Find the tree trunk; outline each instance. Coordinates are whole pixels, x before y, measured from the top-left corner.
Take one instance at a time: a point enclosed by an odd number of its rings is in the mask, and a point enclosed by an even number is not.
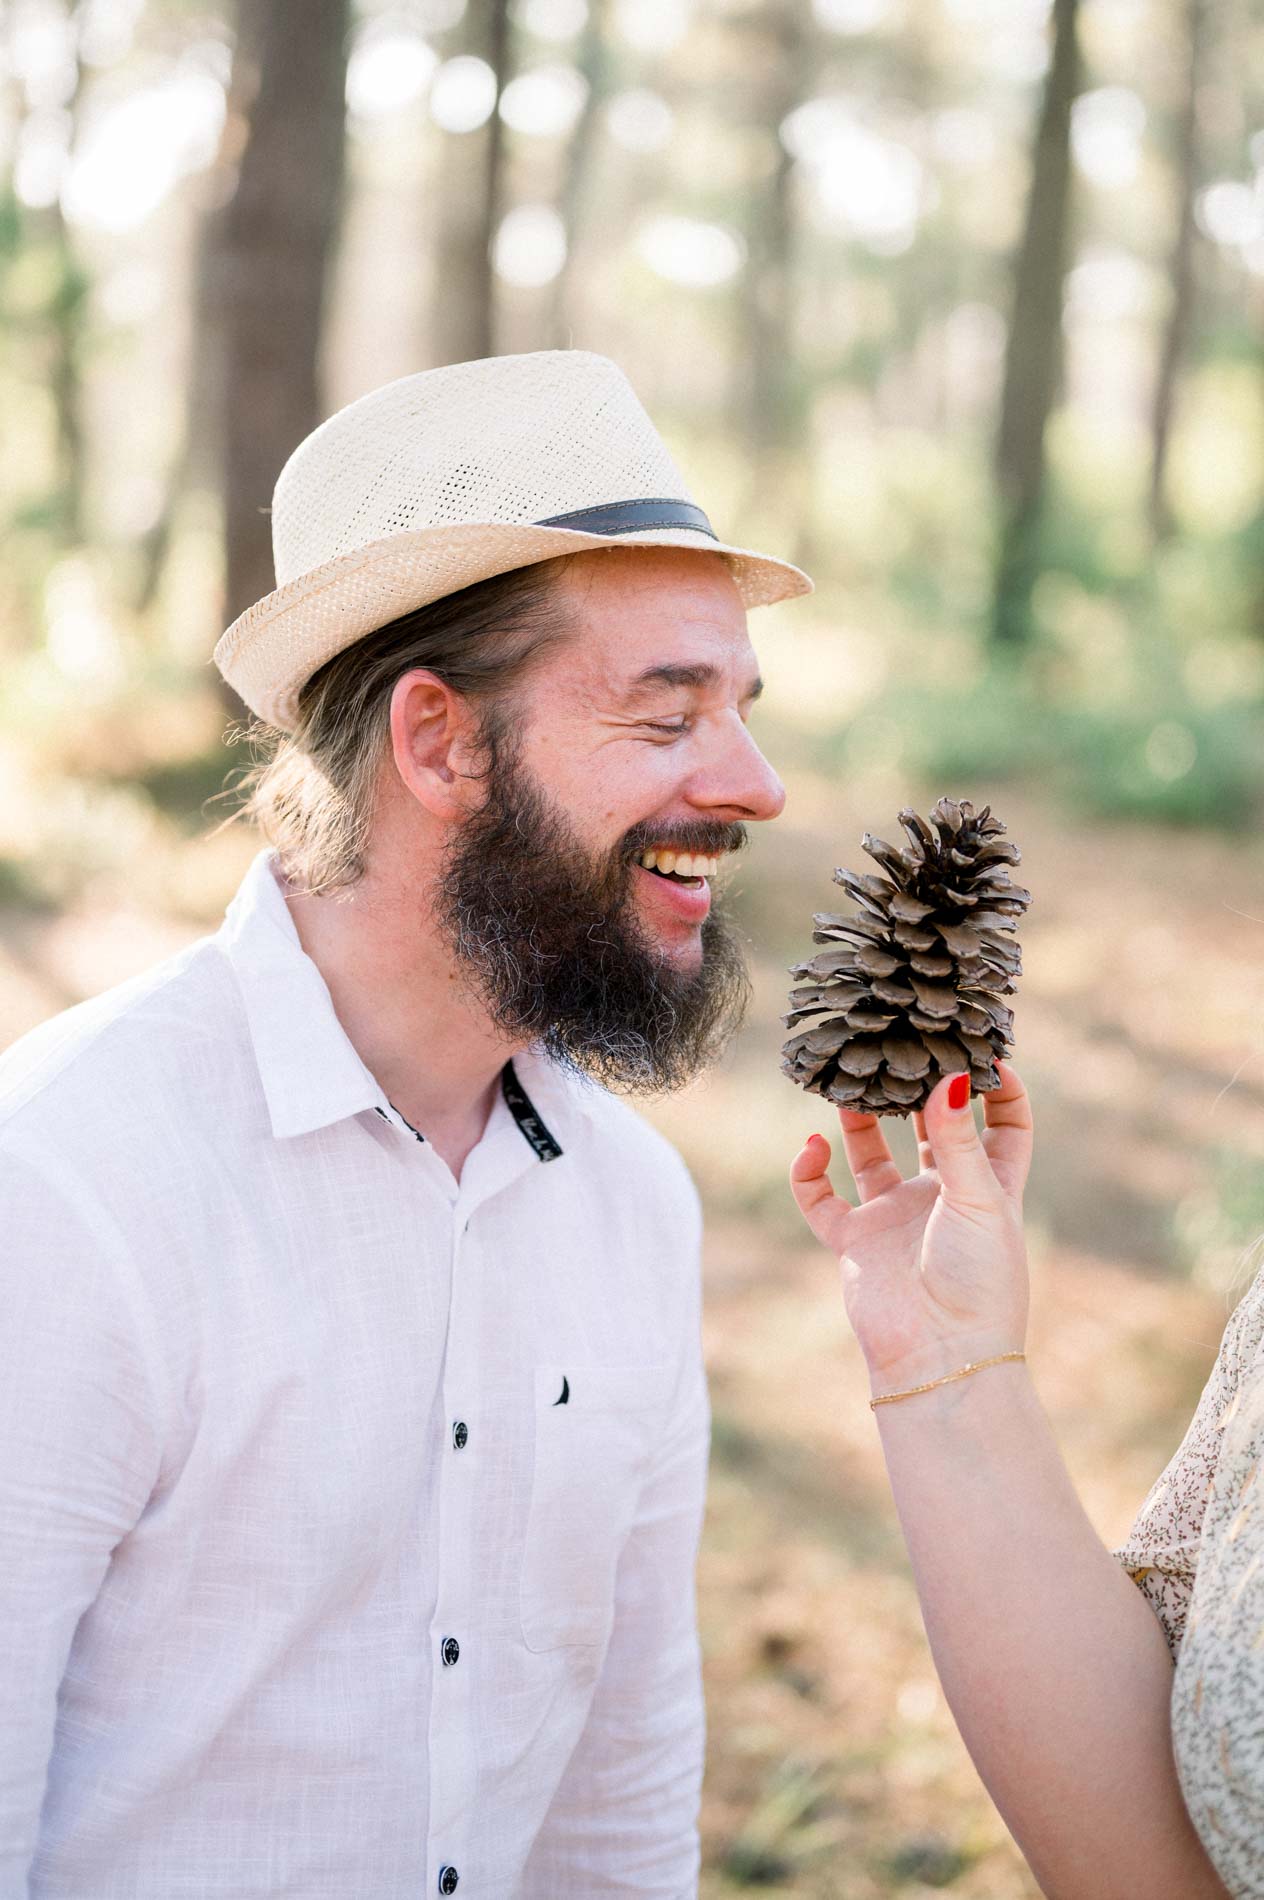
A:
[[[1052,53],[1038,120],[1024,232],[1016,265],[1011,319],[1005,361],[996,460],[1001,526],[993,608],[993,638],[999,645],[1023,645],[1031,638],[1031,594],[1039,569],[1040,518],[1045,480],[1045,429],[1061,380],[1063,287],[1069,244],[1071,181],[1070,123],[1073,104],[1081,85],[1082,70],[1078,36],[1078,0],[1053,0]]]
[[[82,377],[91,281],[58,199],[35,214],[31,221],[46,232],[53,258],[53,280],[46,313],[50,347],[49,386],[55,419],[57,456],[56,521],[59,536],[68,547],[82,543],[85,534],[84,503],[86,480]],[[66,172],[72,162],[79,135],[85,74],[81,53],[82,0],[72,0],[65,14],[65,30],[73,51],[75,78],[66,108],[71,126],[66,153]]]
[[[1194,203],[1201,173],[1201,148],[1198,99],[1202,82],[1208,22],[1207,0],[1186,0],[1183,19],[1185,42],[1185,90],[1177,129],[1176,170],[1179,199],[1177,223],[1168,269],[1172,297],[1162,338],[1151,409],[1151,454],[1147,517],[1156,544],[1172,535],[1173,524],[1166,493],[1166,476],[1177,381],[1191,332],[1195,298],[1195,258],[1196,230]]]
[[[231,261],[227,252],[228,210],[237,186],[240,162],[259,89],[264,13],[257,5],[238,5],[223,131],[214,161],[198,185],[202,210],[194,246],[191,276],[190,356],[184,382],[181,438],[168,474],[162,509],[142,544],[136,591],[136,608],[143,613],[151,606],[159,588],[184,498],[195,491],[218,495],[224,488],[227,297],[223,281]]]
[[[223,460],[226,549],[226,618],[232,620],[274,585],[269,514],[273,485],[291,450],[321,421],[318,362],[326,284],[340,205],[345,153],[345,93],[349,0],[241,0],[242,50],[257,48],[258,80],[235,191],[221,218],[213,270],[223,348]]]
[[[757,479],[782,452],[792,431],[794,348],[792,332],[795,237],[793,207],[794,159],[779,136],[783,121],[803,99],[808,81],[808,36],[798,0],[778,0],[755,20],[757,56],[752,67],[763,75],[755,111],[771,162],[766,176],[748,196],[747,236],[748,257],[742,287],[743,344],[747,370],[746,427]]]
[[[607,0],[590,0],[588,15],[582,35],[577,65],[587,87],[583,108],[570,138],[557,207],[567,234],[567,255],[551,289],[548,329],[551,348],[574,348],[574,286],[581,276],[577,268],[599,112],[607,84],[608,52],[606,41]]]
[[[752,78],[740,108],[742,133],[749,148],[759,155],[760,168],[744,191],[747,258],[733,307],[738,341],[734,398],[744,439],[747,474],[738,510],[739,520],[760,520],[764,534],[775,535],[797,561],[811,560],[811,465],[804,430],[800,361],[795,334],[797,239],[795,208],[796,161],[780,136],[784,120],[812,92],[815,43],[807,8],[797,0],[773,0],[742,17],[747,39],[742,66]]]
[[[497,106],[511,71],[509,0],[473,0],[467,10],[460,51],[485,60],[496,76],[497,104],[488,121],[474,132],[444,134],[444,149],[439,171],[438,201],[441,209],[436,242],[429,356],[433,366],[486,357],[495,353],[495,308],[492,246],[502,209],[504,181],[504,126]]]

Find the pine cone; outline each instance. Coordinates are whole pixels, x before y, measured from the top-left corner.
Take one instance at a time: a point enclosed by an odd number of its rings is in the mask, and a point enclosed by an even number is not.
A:
[[[1006,827],[986,807],[977,816],[971,803],[944,798],[931,810],[933,829],[908,807],[899,814],[909,845],[898,849],[866,832],[862,848],[889,874],[883,878],[838,868],[833,877],[862,908],[856,915],[816,914],[813,942],[830,946],[789,972],[804,984],[792,991],[785,1025],[797,1031],[784,1045],[782,1068],[794,1081],[836,1103],[873,1113],[906,1115],[923,1107],[942,1074],[967,1070],[976,1094],[999,1087],[992,1064],[1012,1046],[1013,1012],[998,999],[1012,993],[1021,968],[1021,947],[1001,933],[1014,933],[1032,895],[1011,882],[1007,867],[1022,861],[1016,845],[1000,841]]]

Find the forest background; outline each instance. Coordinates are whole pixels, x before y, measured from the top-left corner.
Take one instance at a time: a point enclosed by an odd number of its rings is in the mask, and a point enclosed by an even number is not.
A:
[[[6,0],[0,22],[0,1043],[216,925],[256,842],[240,827],[214,832],[248,759],[209,653],[221,626],[272,585],[267,504],[288,450],[330,410],[398,374],[487,353],[577,345],[621,362],[725,536],[803,562],[819,591],[751,622],[768,686],[755,723],[790,792],[775,838],[756,837],[734,895],[757,976],[750,1025],[717,1073],[649,1111],[687,1153],[709,1209],[707,1341],[717,1428],[700,1598],[712,1723],[703,1894],[1026,1900],[1036,1892],[975,1777],[934,1682],[831,1261],[809,1243],[783,1185],[790,1155],[830,1114],[777,1073],[785,993],[837,864],[863,868],[858,838],[943,793],[994,804],[1020,846],[1033,893],[1014,1059],[1035,1097],[1039,1148],[1030,1192],[1036,1376],[1101,1534],[1117,1540],[1181,1433],[1264,1230],[1264,563],[1264,18],[1244,0],[586,0]]]

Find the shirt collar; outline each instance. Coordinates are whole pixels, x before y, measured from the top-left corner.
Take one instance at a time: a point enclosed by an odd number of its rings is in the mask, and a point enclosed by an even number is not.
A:
[[[306,1134],[363,1111],[377,1109],[400,1128],[407,1128],[345,1033],[320,970],[303,949],[283,891],[274,849],[258,852],[227,909],[218,939],[237,976],[274,1136],[281,1138]],[[567,1074],[537,1049],[518,1052],[503,1086],[505,1098],[525,1137],[543,1160],[548,1152],[547,1135],[563,1153],[592,1114],[597,1085]]]

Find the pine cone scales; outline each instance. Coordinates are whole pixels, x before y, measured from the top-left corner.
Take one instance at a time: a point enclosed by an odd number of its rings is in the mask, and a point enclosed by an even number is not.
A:
[[[1010,937],[1031,901],[1030,893],[1011,882],[1008,867],[1022,861],[1018,848],[1001,838],[1006,828],[990,811],[944,797],[933,808],[929,825],[910,808],[899,813],[909,843],[899,849],[866,832],[862,848],[888,875],[882,877],[840,869],[833,876],[861,908],[854,915],[817,914],[813,942],[829,946],[790,971],[802,983],[792,991],[785,1025],[797,1032],[784,1044],[782,1068],[796,1083],[839,1104],[880,1114],[907,1114],[922,1107],[943,1074],[967,1070],[976,1094],[998,1087],[993,1065],[1012,1045],[1013,1012],[999,999],[1013,994],[1021,966],[1021,947]]]

